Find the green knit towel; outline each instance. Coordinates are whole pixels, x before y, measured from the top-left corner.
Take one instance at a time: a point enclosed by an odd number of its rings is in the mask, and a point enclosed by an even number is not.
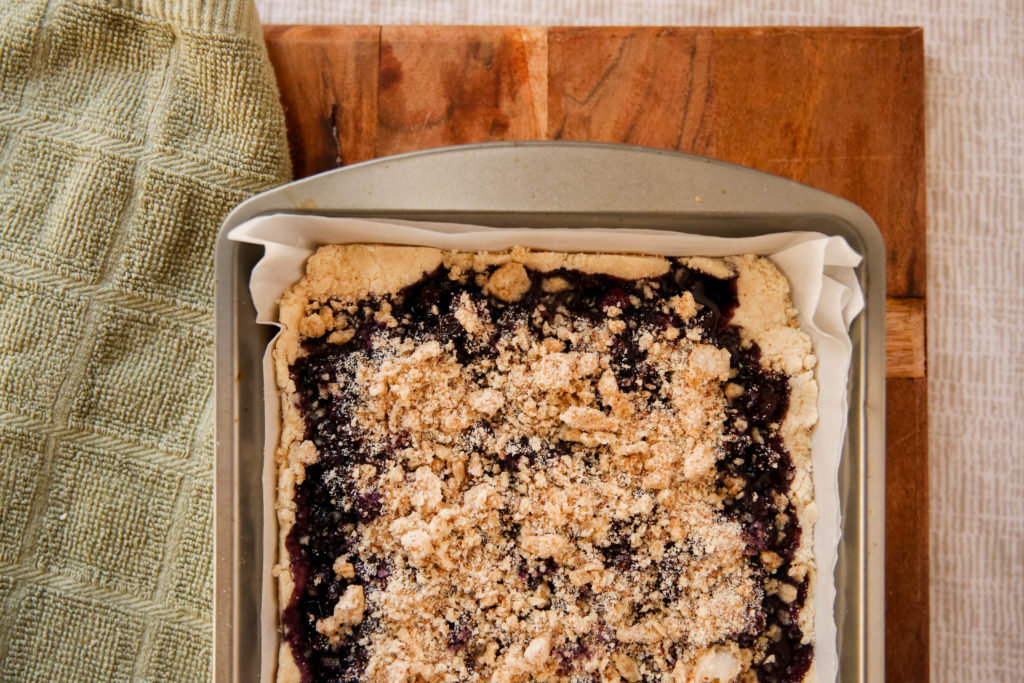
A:
[[[200,681],[210,677],[212,568],[213,371],[212,366],[213,250],[216,231],[227,212],[246,197],[286,181],[290,174],[282,113],[252,0],[1,0],[0,5],[0,681]]]

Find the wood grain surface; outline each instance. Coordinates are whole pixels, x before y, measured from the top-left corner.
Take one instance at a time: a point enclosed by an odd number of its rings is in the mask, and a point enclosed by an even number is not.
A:
[[[926,374],[926,311],[924,299],[910,298],[889,298],[887,302],[886,319],[886,335],[887,377],[892,378],[924,378]]]
[[[888,332],[886,630],[888,680],[928,680],[928,494],[925,338],[925,209],[923,103],[923,33],[915,28],[616,28],[267,26],[265,33],[286,113],[296,177],[371,158],[446,145],[491,141],[556,139],[630,143],[707,155],[785,176],[844,197],[863,207],[879,225],[887,247]]]

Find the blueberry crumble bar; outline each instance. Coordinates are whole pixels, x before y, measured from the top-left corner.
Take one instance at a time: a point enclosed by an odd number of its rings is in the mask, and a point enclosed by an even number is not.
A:
[[[309,258],[305,275],[279,302],[282,330],[273,351],[282,402],[282,438],[277,452],[278,582],[282,627],[277,680],[400,683],[422,681],[657,681],[805,681],[814,677],[811,429],[816,421],[815,359],[809,338],[798,328],[787,281],[768,260],[750,255],[715,259],[542,252],[518,248],[503,252],[453,252],[421,247],[330,244]]]

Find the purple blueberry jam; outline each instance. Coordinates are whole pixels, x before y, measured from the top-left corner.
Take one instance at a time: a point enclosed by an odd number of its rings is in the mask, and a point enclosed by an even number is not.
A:
[[[368,660],[365,637],[380,626],[370,614],[335,644],[316,630],[316,621],[329,616],[348,585],[362,585],[369,603],[373,593],[386,587],[392,569],[384,558],[355,555],[360,526],[381,515],[382,494],[357,488],[354,467],[365,464],[386,465],[404,445],[402,434],[394,434],[385,447],[369,444],[354,425],[356,354],[371,354],[381,333],[400,339],[452,341],[459,361],[498,353],[493,339],[471,338],[454,315],[456,301],[465,294],[488,311],[498,338],[523,327],[536,339],[545,337],[541,328],[561,309],[565,317],[596,321],[605,319],[607,307],[618,307],[631,330],[701,329],[701,341],[729,350],[744,393],[728,406],[725,449],[718,461],[719,482],[742,480],[742,494],[727,495],[723,514],[742,525],[750,566],[765,581],[772,578],[796,587],[797,599],[787,604],[776,595],[765,595],[760,606],[761,617],[749,632],[735,635],[741,645],[749,645],[766,632],[780,635],[767,646],[770,663],[755,664],[754,671],[761,683],[799,681],[811,665],[812,646],[804,644],[797,617],[807,597],[807,584],[790,578],[788,572],[802,533],[792,504],[778,505],[790,489],[794,466],[777,432],[789,402],[787,378],[762,369],[758,347],[742,347],[738,328],[729,323],[737,304],[736,280],[716,278],[674,262],[662,277],[634,281],[567,270],[546,273],[570,283],[563,291],[545,292],[536,273],[530,272],[531,286],[522,299],[511,304],[487,296],[472,278],[462,284],[440,269],[387,299],[399,326],[387,328],[373,318],[380,300],[363,302],[354,315],[355,337],[341,347],[321,339],[309,340],[291,369],[306,424],[305,438],[315,443],[319,456],[295,491],[296,520],[285,542],[296,588],[282,618],[283,637],[290,643],[304,682],[360,682]],[[673,578],[686,558],[704,552],[694,540],[668,545],[655,573],[636,569],[628,538],[636,526],[650,523],[651,516],[638,516],[613,526],[607,545],[599,548],[607,566],[636,577],[638,591],[658,592],[666,605],[680,597]],[[633,334],[622,333],[613,341],[610,366],[623,390],[661,387],[665,382]],[[509,443],[504,453],[492,455],[494,464],[514,480],[518,473],[574,451],[566,442],[547,443],[537,450],[524,440]],[[611,630],[603,629],[563,645],[553,652],[560,673],[575,680],[587,680],[581,665],[591,653],[616,647]],[[447,650],[466,654],[470,668],[479,647],[469,615],[450,625]],[[533,589],[563,570],[554,560],[517,559],[519,579]],[[664,301],[690,291],[699,307],[697,315],[687,320],[661,310]],[[353,579],[340,578],[333,569],[336,558],[348,554],[356,570]],[[762,563],[767,550],[783,560],[774,570]],[[502,512],[510,539],[519,534],[506,510]],[[484,420],[469,429],[487,431],[492,426]],[[584,586],[577,600],[590,599]],[[686,643],[674,646],[681,653]]]

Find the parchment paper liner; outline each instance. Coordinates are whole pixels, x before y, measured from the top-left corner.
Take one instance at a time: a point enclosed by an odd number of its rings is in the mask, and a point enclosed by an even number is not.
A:
[[[817,567],[817,582],[814,596],[816,645],[814,665],[819,681],[834,681],[839,668],[833,607],[835,595],[834,572],[841,529],[838,471],[845,435],[847,412],[847,386],[852,346],[847,328],[864,306],[863,296],[854,269],[862,259],[842,238],[811,232],[787,232],[747,238],[710,237],[667,231],[619,229],[562,229],[494,228],[456,224],[377,220],[285,214],[256,217],[232,230],[228,239],[265,245],[266,253],[251,273],[250,288],[260,323],[277,324],[277,302],[282,293],[302,276],[306,259],[323,243],[379,243],[417,245],[456,250],[502,250],[517,245],[548,250],[576,252],[638,253],[671,256],[720,256],[752,254],[768,256],[788,279],[802,329],[810,336],[818,361],[814,372],[819,385],[818,404],[819,419],[812,436],[812,466],[818,517],[814,530],[814,551]],[[271,571],[276,559],[278,545],[274,505],[276,478],[274,454],[280,434],[280,406],[269,345],[264,357],[265,446],[264,461],[264,559],[261,613],[261,680],[273,681],[279,646],[277,593]]]

